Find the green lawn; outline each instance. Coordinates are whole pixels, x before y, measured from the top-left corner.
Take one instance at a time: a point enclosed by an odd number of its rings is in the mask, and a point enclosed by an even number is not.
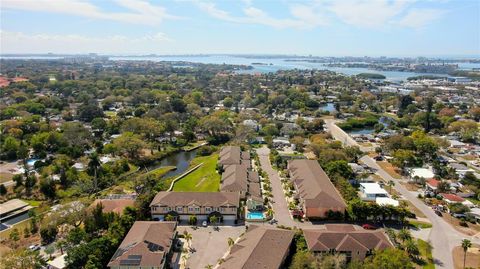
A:
[[[419,229],[424,229],[433,227],[432,226],[432,224],[430,223],[418,221],[413,220],[409,220],[409,225],[410,225]]]
[[[418,239],[417,242],[420,253],[420,255],[423,259],[425,263],[423,266],[424,269],[434,269],[435,267],[433,260],[432,249],[428,242]]]
[[[210,192],[215,192],[219,191],[221,175],[216,172],[216,166],[218,158],[218,154],[214,154],[210,156],[197,157],[191,161],[190,168],[202,163],[204,164],[194,171],[183,178],[176,182],[173,188],[173,191]]]

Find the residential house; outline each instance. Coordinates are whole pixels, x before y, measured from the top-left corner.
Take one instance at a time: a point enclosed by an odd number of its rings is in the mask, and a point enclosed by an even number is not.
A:
[[[381,197],[386,198],[384,197],[388,198],[388,192],[384,189],[377,183],[360,183],[360,195],[362,200],[367,201],[376,201],[376,199]]]
[[[121,215],[126,207],[133,207],[134,205],[135,200],[133,199],[96,199],[92,204],[90,207],[93,208],[99,204],[101,204],[103,212],[106,213],[113,212]]]
[[[223,166],[230,165],[236,165],[243,164],[250,168],[250,153],[246,151],[241,151],[240,147],[236,146],[227,146],[222,148],[219,155],[219,159],[218,163]]]
[[[276,269],[283,268],[284,263],[290,251],[291,244],[294,236],[294,232],[290,230],[254,225],[249,225],[246,233],[231,247],[230,252],[223,262],[219,265],[218,269],[233,269],[256,268],[261,268]]]
[[[303,208],[305,217],[314,219],[317,218],[325,218],[329,211],[344,213],[346,209],[346,204],[341,196],[324,171],[320,166],[316,160],[296,159],[288,161],[288,168],[290,179],[294,185],[300,200],[300,204]]]
[[[358,226],[347,224],[326,224],[324,229],[304,229],[304,234],[308,249],[315,254],[334,253],[338,253],[346,255],[347,261],[354,260],[362,260],[373,253],[376,250],[382,250],[393,247],[393,245],[383,231],[384,230],[365,230]]]
[[[139,269],[143,268],[160,269],[166,268],[166,264],[168,264],[168,258],[172,249],[173,243],[176,237],[176,222],[137,221],[133,225],[120,245],[108,264],[109,269]]]
[[[211,216],[216,216],[219,221],[234,223],[237,219],[239,207],[240,193],[236,192],[159,192],[154,198],[150,205],[151,209],[152,219],[157,220],[164,220],[168,214],[178,221],[188,221],[190,216],[195,215],[199,221],[209,220]]]

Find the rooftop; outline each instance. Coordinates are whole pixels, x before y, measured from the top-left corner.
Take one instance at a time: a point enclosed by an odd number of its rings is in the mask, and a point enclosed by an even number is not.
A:
[[[111,259],[108,265],[109,267],[116,266],[130,266],[153,267],[160,267],[163,263],[163,257],[170,249],[172,241],[175,235],[176,222],[139,221],[136,221],[124,239]]]

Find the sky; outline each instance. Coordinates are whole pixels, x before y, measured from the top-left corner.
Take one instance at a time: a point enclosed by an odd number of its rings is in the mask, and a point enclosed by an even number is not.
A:
[[[0,53],[65,53],[69,54],[90,53],[125,55],[166,54],[274,54],[333,56],[480,56],[480,0],[272,0],[166,0],[162,1],[132,0],[0,0]]]

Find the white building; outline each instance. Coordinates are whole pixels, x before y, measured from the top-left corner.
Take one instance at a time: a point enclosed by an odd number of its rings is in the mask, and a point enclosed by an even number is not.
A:
[[[384,189],[377,183],[360,183],[360,185],[361,199],[365,201],[376,201],[376,199],[381,197],[388,198],[388,192]]]

